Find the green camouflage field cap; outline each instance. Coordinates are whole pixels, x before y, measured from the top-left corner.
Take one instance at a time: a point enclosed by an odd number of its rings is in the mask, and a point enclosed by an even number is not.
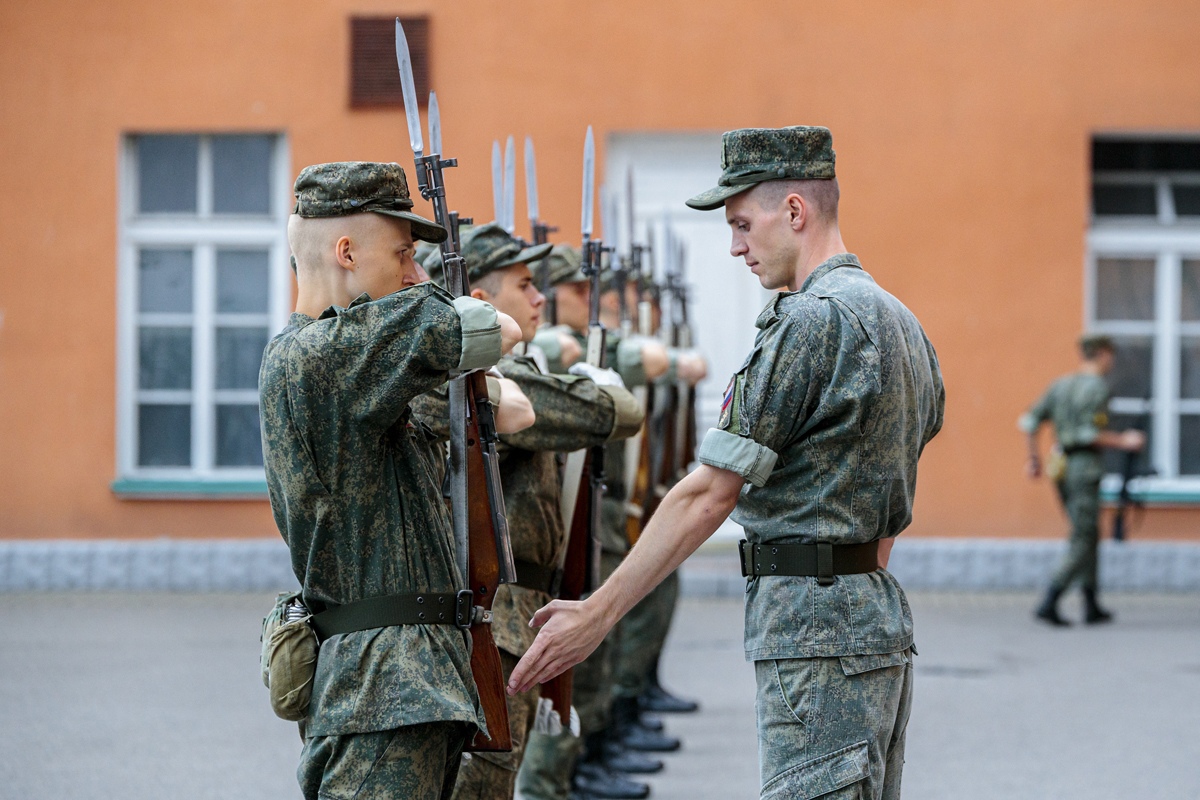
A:
[[[550,243],[522,248],[521,244],[496,223],[489,223],[481,226],[464,227],[460,230],[461,254],[466,264],[468,281],[473,282],[496,270],[522,263],[531,263],[545,258],[552,248]],[[442,258],[440,249],[436,249],[422,262],[425,269],[436,282],[443,286]]]
[[[687,206],[700,210],[712,210],[723,206],[727,199],[765,181],[785,179],[835,179],[835,154],[833,150],[831,133],[827,128],[815,126],[794,126],[777,129],[747,128],[724,133],[722,140],[722,173],[717,187],[686,200]]]
[[[301,171],[294,185],[295,204],[293,213],[306,218],[343,216],[363,212],[374,212],[407,220],[411,223],[413,238],[433,242],[442,242],[448,235],[443,227],[411,212],[413,206],[403,169],[397,163],[353,162],[335,162],[308,166]]]
[[[534,270],[535,280],[539,286],[546,285],[553,287],[561,284],[587,281],[588,277],[581,269],[582,255],[579,249],[567,244],[558,244],[553,247],[548,256],[539,263]]]

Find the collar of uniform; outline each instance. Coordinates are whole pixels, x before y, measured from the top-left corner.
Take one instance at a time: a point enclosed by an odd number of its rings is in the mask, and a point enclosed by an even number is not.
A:
[[[328,307],[321,313],[317,319],[323,320],[332,318],[349,309],[365,303],[370,302],[371,298],[367,293],[362,293],[349,303],[347,307],[343,308],[335,304]]]
[[[308,315],[301,312],[294,312],[289,315],[289,320],[288,324],[297,328],[302,327],[314,321],[314,319]]]
[[[806,292],[818,281],[834,269],[841,267],[861,268],[861,264],[856,255],[848,253],[842,253],[829,258],[817,267],[806,279],[800,287],[799,292]]]

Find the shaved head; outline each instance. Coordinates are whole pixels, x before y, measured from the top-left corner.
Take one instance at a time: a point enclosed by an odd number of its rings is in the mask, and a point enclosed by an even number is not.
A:
[[[345,237],[364,243],[382,232],[387,223],[378,214],[365,213],[345,216],[308,218],[293,214],[289,217],[287,234],[290,248],[296,259],[298,273],[337,266],[335,247],[340,238]]]
[[[838,205],[840,197],[840,191],[836,177],[835,179],[777,180],[763,182],[753,189],[755,199],[763,210],[771,210],[780,205],[789,194],[797,194],[813,207],[818,218],[827,222],[836,222],[838,218]]]

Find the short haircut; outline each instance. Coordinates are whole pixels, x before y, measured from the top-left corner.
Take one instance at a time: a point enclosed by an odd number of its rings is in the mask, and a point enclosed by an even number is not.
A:
[[[840,196],[840,191],[837,179],[787,179],[767,181],[757,187],[757,199],[761,207],[777,206],[790,194],[794,193],[799,195],[807,202],[813,206],[820,218],[833,222],[838,221],[838,207]]]
[[[1114,354],[1116,349],[1114,341],[1110,337],[1103,335],[1089,335],[1083,337],[1079,342],[1081,353],[1085,359],[1091,360],[1097,357],[1101,352],[1106,351]]]
[[[494,297],[499,294],[503,287],[504,277],[510,267],[506,267],[493,270],[476,279],[471,282],[471,289],[480,289],[487,293],[489,296]]]

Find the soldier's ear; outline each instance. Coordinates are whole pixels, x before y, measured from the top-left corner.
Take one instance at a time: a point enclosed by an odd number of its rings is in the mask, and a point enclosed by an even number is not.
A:
[[[334,255],[339,266],[345,269],[354,270],[357,266],[354,255],[354,244],[350,237],[346,236],[342,236],[334,243]]]
[[[473,298],[487,302],[491,300],[490,294],[481,288],[472,288],[471,295]]]
[[[794,231],[798,231],[802,229],[807,218],[809,209],[808,205],[800,194],[792,192],[784,200],[790,226]]]

